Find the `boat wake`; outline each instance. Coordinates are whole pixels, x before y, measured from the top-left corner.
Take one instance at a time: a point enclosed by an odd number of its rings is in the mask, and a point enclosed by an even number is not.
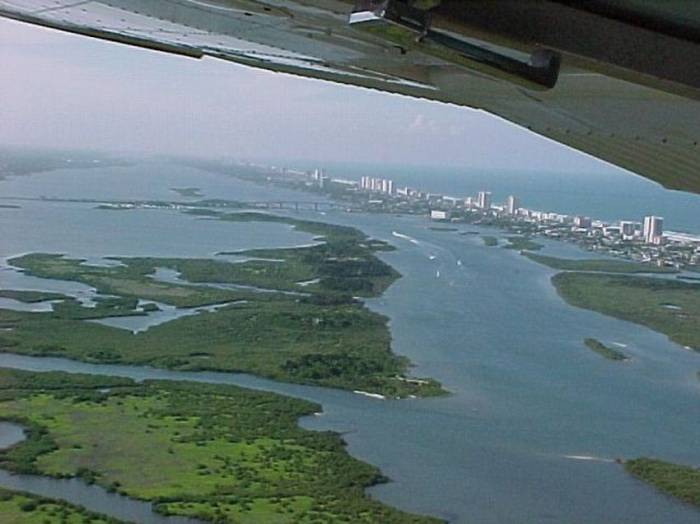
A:
[[[419,243],[417,240],[407,235],[394,231],[392,231],[392,235],[398,238],[399,238],[410,241],[414,244],[418,245]]]
[[[371,398],[382,400],[386,398],[385,396],[380,394],[367,392],[359,390],[353,390],[353,393]]]
[[[586,455],[564,455],[563,457],[571,460],[588,461],[604,463],[614,463],[616,460],[612,459],[601,457]]]

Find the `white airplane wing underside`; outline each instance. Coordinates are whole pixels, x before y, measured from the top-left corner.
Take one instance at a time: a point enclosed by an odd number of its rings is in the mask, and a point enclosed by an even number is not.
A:
[[[630,23],[629,19],[579,8],[570,2],[524,0],[393,2],[389,0],[358,2],[303,0],[0,0],[0,16],[94,37],[198,58],[209,56],[261,68],[466,106],[492,113],[532,131],[676,189],[700,192],[700,48],[691,24],[664,27]]]

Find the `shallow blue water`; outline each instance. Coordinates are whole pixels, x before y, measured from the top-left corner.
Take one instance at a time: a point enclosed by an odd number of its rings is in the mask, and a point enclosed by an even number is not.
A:
[[[374,236],[391,242],[398,250],[380,255],[404,275],[382,297],[369,301],[370,307],[390,317],[394,352],[408,356],[415,364],[415,375],[437,377],[453,394],[445,399],[381,401],[345,392],[281,384],[250,377],[210,373],[186,374],[119,366],[95,366],[67,361],[0,355],[0,366],[115,373],[144,378],[180,378],[233,383],[299,396],[322,403],[325,414],[303,420],[304,427],[342,431],[352,454],[379,466],[394,482],[371,489],[373,496],[404,509],[471,523],[608,522],[633,523],[697,523],[698,511],[674,501],[626,475],[611,459],[647,455],[699,466],[700,386],[695,376],[700,367],[700,357],[645,328],[565,305],[548,281],[554,272],[501,247],[486,247],[479,236],[431,231],[423,218],[331,213],[323,216],[311,212],[294,215],[357,226]],[[55,250],[95,257],[106,254],[186,256],[206,256],[222,250],[250,244],[291,245],[309,240],[280,225],[220,223],[167,212],[104,212],[81,205],[37,204],[32,213],[0,209],[4,235],[3,253]],[[621,345],[632,360],[624,363],[609,362],[582,346],[586,336]],[[42,233],[26,236],[25,231],[42,228],[47,216],[56,222],[45,232],[67,231],[43,244]],[[544,253],[578,253],[573,246],[548,242]],[[231,195],[247,185],[222,177]],[[194,171],[180,185],[202,186]],[[61,220],[68,220],[73,229],[61,228]]]

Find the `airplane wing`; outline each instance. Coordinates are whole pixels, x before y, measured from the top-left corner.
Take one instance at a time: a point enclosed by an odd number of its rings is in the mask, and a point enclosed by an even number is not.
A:
[[[491,113],[546,137],[647,177],[669,188],[700,193],[700,2],[689,0],[387,0],[189,0],[0,0],[0,16],[84,35],[196,58],[210,56],[250,66],[466,106]]]

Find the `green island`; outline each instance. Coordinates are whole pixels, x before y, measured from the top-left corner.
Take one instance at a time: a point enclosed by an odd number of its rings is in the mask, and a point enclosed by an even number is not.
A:
[[[174,187],[170,190],[174,192],[183,197],[202,197],[203,195],[201,188],[195,187],[184,187],[180,188]]]
[[[544,247],[543,244],[538,243],[525,236],[508,236],[507,239],[509,243],[503,247],[507,249],[522,250],[536,251],[541,249]]]
[[[57,477],[76,477],[133,498],[151,502],[160,514],[196,517],[209,522],[230,523],[438,523],[436,519],[406,513],[377,502],[365,494],[364,488],[387,480],[377,469],[348,455],[343,440],[335,433],[304,430],[297,425],[298,418],[320,411],[320,406],[307,401],[233,386],[167,381],[147,381],[139,383],[122,378],[54,372],[40,373],[0,369],[0,418],[25,426],[26,440],[0,453],[0,467],[11,471]]]
[[[591,350],[607,359],[615,361],[624,361],[629,359],[623,352],[605,345],[597,339],[590,338],[586,338],[583,343]]]
[[[0,291],[0,298],[5,298],[14,300],[25,303],[36,303],[53,300],[65,300],[70,298],[62,294],[50,292],[40,291],[14,290],[4,289]]]
[[[455,227],[443,226],[429,226],[428,229],[433,231],[442,232],[455,232],[459,231],[459,229]]]
[[[620,319],[643,325],[668,336],[672,341],[695,351],[700,351],[700,284],[689,283],[676,280],[637,276],[571,272],[563,272],[553,276],[552,281],[559,294],[571,305],[594,311]]]
[[[322,237],[315,245],[296,248],[253,250],[235,253],[248,257],[243,263],[209,259],[120,258],[121,265],[107,267],[87,265],[82,261],[53,254],[29,254],[9,261],[32,276],[81,282],[98,289],[97,307],[84,307],[73,298],[54,305],[53,312],[24,312],[0,309],[0,350],[38,356],[54,356],[99,363],[122,363],[185,370],[208,370],[251,373],[276,380],[360,391],[395,398],[446,394],[437,381],[408,376],[410,361],[391,352],[391,338],[386,317],[370,311],[358,297],[379,296],[400,274],[375,256],[376,251],[391,249],[386,243],[370,239],[357,229],[258,213],[222,214],[221,221],[277,221]],[[124,315],[145,315],[144,307],[137,309],[138,300],[147,300],[187,308],[218,304],[217,310],[181,317],[137,333],[85,320]],[[179,272],[184,282],[163,282],[152,277],[163,267]],[[224,289],[212,286],[221,284],[234,285]]]
[[[83,507],[71,504],[64,501],[38,496],[32,494],[10,490],[0,488],[0,512],[3,524],[123,524],[123,521],[97,514],[87,510]]]
[[[675,464],[651,458],[642,457],[624,462],[625,470],[635,477],[650,484],[659,490],[680,500],[700,508],[700,469],[688,466]]]
[[[497,246],[499,242],[497,237],[491,236],[481,236],[482,240],[485,246],[489,247],[493,247]]]
[[[615,273],[674,273],[678,271],[671,268],[661,267],[649,264],[645,264],[621,260],[599,259],[568,259],[548,256],[527,252],[523,252],[523,256],[541,264],[548,266],[554,269],[569,271],[581,271]]]

